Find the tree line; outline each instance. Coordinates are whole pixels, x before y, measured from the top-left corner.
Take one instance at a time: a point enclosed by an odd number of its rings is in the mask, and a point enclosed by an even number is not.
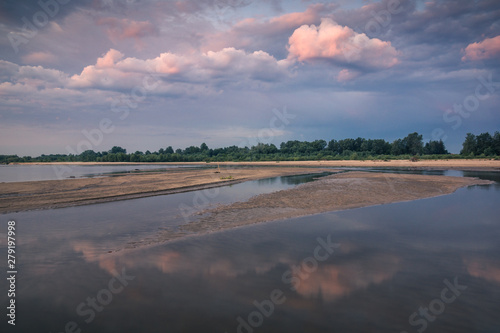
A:
[[[184,149],[174,149],[170,146],[162,148],[155,152],[150,151],[129,153],[123,147],[115,146],[108,151],[96,152],[92,150],[87,150],[77,155],[71,154],[67,155],[61,154],[42,155],[37,157],[10,155],[0,155],[0,163],[6,164],[17,162],[197,162],[234,161],[327,160],[356,159],[398,159],[421,158],[460,158],[500,156],[500,134],[497,130],[493,136],[486,132],[479,135],[467,133],[460,155],[450,155],[442,141],[430,141],[424,144],[422,135],[415,132],[390,143],[383,139],[350,138],[339,140],[334,139],[328,142],[324,140],[316,140],[311,142],[294,140],[281,143],[279,147],[273,144],[260,143],[254,146],[248,147],[229,146],[229,147],[211,149],[203,142],[199,147],[191,146]]]

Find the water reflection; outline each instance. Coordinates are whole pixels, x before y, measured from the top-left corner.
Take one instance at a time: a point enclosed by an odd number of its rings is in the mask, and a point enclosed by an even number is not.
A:
[[[257,309],[254,303],[268,300],[273,290],[280,289],[287,300],[275,306],[272,315],[263,316],[262,326],[252,328],[254,332],[416,332],[419,326],[409,324],[409,317],[421,307],[428,307],[431,301],[440,297],[445,278],[452,282],[455,277],[468,288],[425,328],[425,332],[497,332],[500,325],[498,317],[498,296],[500,292],[500,223],[498,219],[500,192],[496,186],[474,186],[446,196],[401,203],[364,208],[256,225],[157,246],[108,254],[103,245],[128,232],[135,233],[143,222],[149,229],[155,222],[151,216],[168,214],[168,208],[155,214],[160,205],[154,201],[130,201],[114,207],[115,216],[98,219],[99,215],[106,215],[104,205],[91,206],[94,212],[89,221],[82,219],[72,222],[79,214],[89,216],[89,206],[74,214],[48,215],[46,221],[35,221],[43,211],[24,215],[24,221],[33,220],[20,229],[20,280],[17,300],[20,307],[19,331],[61,332],[68,321],[75,321],[84,332],[238,332],[238,316],[245,319]],[[75,309],[89,297],[96,297],[114,275],[122,273],[123,269],[134,278],[127,287],[99,312],[91,323],[85,323],[86,316],[79,316]],[[313,255],[319,237],[328,237],[341,246],[305,278],[293,284],[283,282],[283,274]],[[42,222],[49,222],[58,231],[48,232]]]

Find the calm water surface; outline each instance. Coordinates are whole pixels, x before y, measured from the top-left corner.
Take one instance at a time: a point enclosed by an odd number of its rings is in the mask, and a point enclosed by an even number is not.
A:
[[[144,171],[163,170],[182,167],[201,167],[204,165],[160,165],[142,164],[140,165],[0,165],[0,182],[40,181],[41,180],[53,180],[70,178],[92,177],[109,175],[115,173],[120,173]]]
[[[189,205],[204,191],[63,209],[0,215],[1,220],[16,219],[18,238],[17,324],[13,332],[63,332],[68,322],[85,332],[406,332],[500,332],[500,208],[500,188],[498,183],[494,185],[468,187],[446,196],[323,214],[256,225],[139,249],[107,253],[123,244],[142,238],[154,237],[154,231],[187,222],[179,213],[178,203]],[[244,200],[255,194],[289,187],[305,178],[283,177],[259,182],[250,182],[222,188],[209,204]],[[466,175],[498,180],[498,173],[468,173]],[[319,244],[336,243],[329,253]],[[1,251],[7,253],[3,233]],[[113,277],[120,273],[123,285]],[[7,285],[2,280],[1,288],[6,291]],[[6,232],[6,223],[2,223],[2,232]]]

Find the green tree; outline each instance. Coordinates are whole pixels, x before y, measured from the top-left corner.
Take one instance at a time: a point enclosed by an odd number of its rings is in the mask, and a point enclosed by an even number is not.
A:
[[[391,154],[394,155],[401,155],[406,153],[406,148],[405,144],[402,139],[396,139],[391,145]]]
[[[391,153],[391,144],[382,139],[376,139],[372,141],[371,154],[376,155],[386,155]]]
[[[444,144],[442,140],[438,141],[432,141],[432,140],[427,143],[426,143],[423,151],[425,155],[426,154],[432,155],[439,154],[447,154],[449,153],[446,149]]]
[[[126,154],[126,149],[123,148],[118,146],[113,146],[109,152],[109,153],[116,154],[121,153]]]
[[[91,162],[96,161],[98,155],[97,154],[97,153],[92,150],[86,150],[79,155],[79,160],[83,162]]]
[[[477,153],[477,142],[476,137],[475,135],[471,133],[467,133],[466,136],[464,143],[463,141],[462,149],[460,152],[461,155],[473,155]]]
[[[487,133],[482,133],[477,136],[476,137],[476,150],[475,154],[478,155],[484,154],[487,155],[493,155],[493,138],[490,134],[486,132]]]
[[[405,152],[406,154],[417,155],[421,155],[423,152],[423,146],[422,135],[420,135],[416,132],[410,134],[402,140],[405,147]]]
[[[342,152],[340,145],[338,141],[334,139],[330,140],[332,141],[329,141],[327,148],[331,153],[336,154],[341,154]]]
[[[493,136],[493,142],[492,147],[495,154],[500,156],[500,132],[498,131],[496,131]]]
[[[323,150],[324,150],[327,145],[327,142],[324,140],[316,140],[312,142],[311,142],[309,146],[310,146],[310,150],[313,152],[319,152]]]

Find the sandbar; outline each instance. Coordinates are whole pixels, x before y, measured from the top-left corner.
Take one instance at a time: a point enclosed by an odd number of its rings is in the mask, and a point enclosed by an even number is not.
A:
[[[382,173],[351,171],[322,177],[315,181],[299,185],[291,189],[255,196],[246,201],[224,205],[198,213],[199,219],[194,216],[192,221],[181,226],[176,230],[167,230],[160,233],[157,241],[166,241],[189,235],[198,235],[253,224],[334,211],[420,199],[449,194],[462,187],[491,184],[495,182],[471,177],[460,177],[408,174]]]
[[[245,181],[281,176],[307,174],[318,172],[316,168],[283,168],[269,167],[231,168],[226,166],[221,168],[219,173],[215,168],[193,170],[186,168],[173,169],[165,171],[141,173],[125,174],[104,177],[55,180],[0,183],[0,213],[6,213],[40,209],[49,209],[92,204],[177,193],[233,184]]]

